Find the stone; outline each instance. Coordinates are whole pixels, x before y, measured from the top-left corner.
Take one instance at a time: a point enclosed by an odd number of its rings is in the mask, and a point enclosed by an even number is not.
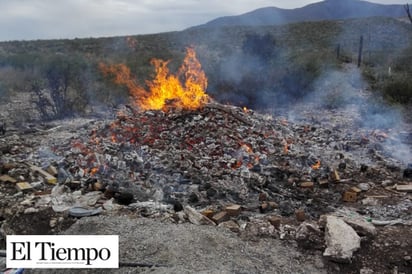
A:
[[[326,218],[325,241],[327,246],[323,254],[326,257],[333,261],[345,263],[350,263],[354,252],[360,248],[360,238],[353,228],[346,223],[341,219],[335,216],[327,215]]]
[[[51,220],[50,218],[49,224],[50,228],[52,228],[56,227],[58,220],[56,218],[52,218]]]
[[[267,194],[263,192],[262,192],[260,193],[259,194],[259,201],[266,201],[267,199]]]
[[[231,231],[235,233],[239,233],[240,231],[240,227],[235,221],[231,220],[228,221],[224,222],[223,222],[218,225],[218,227],[223,227],[230,230]]]
[[[359,235],[364,236],[372,237],[376,236],[377,232],[376,228],[372,223],[367,221],[366,218],[354,211],[347,208],[342,208],[344,209],[340,209],[333,213],[333,215],[340,218],[353,228]]]
[[[199,196],[194,192],[190,193],[190,194],[188,198],[188,202],[192,204],[200,202],[199,201]]]
[[[294,214],[294,208],[290,201],[283,201],[279,203],[279,209],[282,216],[289,216],[293,214]]]
[[[220,212],[219,212],[213,215],[211,219],[217,224],[219,224],[223,222],[228,220],[229,219],[229,215],[226,211],[222,211]]]
[[[212,217],[215,213],[213,210],[209,209],[206,209],[202,211],[201,214],[202,214],[208,218],[211,219]]]
[[[361,183],[357,185],[357,189],[358,188],[362,191],[367,191],[372,187],[367,183]]]
[[[378,199],[371,197],[367,197],[361,201],[362,205],[373,206],[377,206],[379,203]]]
[[[239,215],[241,211],[241,206],[236,204],[231,205],[227,206],[226,205],[225,210],[230,217],[235,217]]]
[[[112,198],[104,202],[102,206],[104,210],[109,211],[113,211],[118,210],[122,208],[122,206],[114,203],[114,198]]]
[[[322,232],[317,224],[308,222],[304,221],[306,222],[301,223],[298,228],[297,228],[295,237],[298,244],[300,246],[307,249],[314,249],[321,250],[325,247],[324,242],[324,233]]]
[[[304,209],[296,209],[295,212],[295,217],[297,221],[301,222],[305,221],[306,218]]]
[[[30,207],[28,209],[27,207],[24,211],[24,214],[29,214],[38,213],[39,211],[39,209],[38,208]]]
[[[259,208],[260,212],[262,213],[266,213],[274,210],[277,206],[278,205],[274,202],[265,202],[267,201],[263,202],[262,203]]]
[[[252,220],[246,224],[245,229],[243,232],[245,236],[254,237],[275,237],[276,234],[274,226],[269,223],[269,222],[262,220]]]
[[[192,224],[199,225],[217,225],[213,221],[197,211],[193,208],[189,206],[185,206],[184,208],[184,212],[185,212],[189,220]]]
[[[360,270],[359,274],[373,274],[376,272],[372,269],[368,268],[365,267],[361,269]]]
[[[384,187],[387,187],[392,185],[395,183],[391,180],[385,180],[380,184]]]
[[[281,217],[277,216],[271,216],[266,220],[269,220],[267,221],[277,229],[280,227],[281,221]]]

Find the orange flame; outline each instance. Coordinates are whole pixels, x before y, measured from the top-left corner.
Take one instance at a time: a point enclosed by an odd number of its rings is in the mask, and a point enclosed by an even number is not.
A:
[[[186,109],[198,109],[208,102],[209,98],[205,91],[207,87],[207,79],[199,61],[197,60],[195,51],[191,48],[187,48],[187,52],[182,64],[176,75],[171,75],[167,66],[169,61],[154,59],[150,62],[154,65],[156,74],[154,80],[145,82],[149,90],[146,90],[136,83],[132,76],[129,68],[122,64],[114,65],[106,65],[101,63],[99,66],[104,75],[110,75],[114,76],[113,81],[117,84],[125,85],[128,89],[136,104],[143,110],[167,110],[171,107]]]
[[[288,154],[289,150],[289,145],[286,141],[284,144],[284,146],[283,150],[284,154]]]
[[[90,170],[90,174],[91,176],[95,175],[98,171],[99,169],[96,167],[95,167]]]
[[[312,169],[316,170],[320,168],[321,167],[321,163],[320,160],[317,160],[316,163],[311,166]]]

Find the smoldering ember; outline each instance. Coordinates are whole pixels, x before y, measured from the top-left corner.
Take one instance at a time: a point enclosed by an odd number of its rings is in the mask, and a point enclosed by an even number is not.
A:
[[[367,90],[349,85],[344,87],[357,98],[344,109],[321,109],[315,100],[267,113],[216,102],[204,92],[207,82],[193,50],[189,50],[180,75],[174,76],[165,71],[167,63],[157,62],[157,75],[147,91],[131,82],[132,78],[122,66],[100,65],[104,74],[130,89],[132,100],[130,104],[120,105],[110,114],[16,126],[7,121],[0,142],[1,164],[0,190],[2,198],[0,215],[2,248],[7,234],[120,234],[120,269],[109,272],[195,273],[410,273],[412,262],[412,206],[411,125],[399,120],[383,128],[364,124],[362,112],[369,95]],[[356,67],[349,64],[338,78],[344,81],[360,73]],[[160,95],[162,104],[149,104]],[[179,84],[183,75],[187,82]],[[27,270],[36,273],[41,270]]]

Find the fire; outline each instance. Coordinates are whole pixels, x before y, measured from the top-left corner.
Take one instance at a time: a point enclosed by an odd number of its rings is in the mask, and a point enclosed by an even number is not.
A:
[[[100,64],[99,67],[104,75],[110,75],[114,76],[113,81],[117,84],[124,85],[128,88],[131,95],[137,106],[144,110],[167,110],[170,108],[178,108],[191,110],[200,108],[210,100],[205,91],[207,87],[207,78],[203,70],[199,61],[197,60],[195,51],[191,48],[187,48],[186,55],[181,66],[176,75],[171,75],[167,66],[170,62],[157,59],[154,59],[150,62],[154,65],[155,71],[155,76],[153,80],[145,82],[149,90],[146,90],[136,83],[132,76],[129,68],[123,64],[111,65]]]
[[[97,173],[99,169],[96,167],[92,168],[90,171],[90,175],[93,176]]]
[[[253,150],[251,145],[245,143],[241,143],[241,145],[240,149],[241,149],[249,154],[253,153]]]
[[[284,144],[284,146],[283,150],[284,154],[288,154],[289,150],[289,145],[286,141]]]
[[[319,169],[321,167],[321,163],[320,160],[317,160],[316,163],[311,166],[312,169],[315,170]]]

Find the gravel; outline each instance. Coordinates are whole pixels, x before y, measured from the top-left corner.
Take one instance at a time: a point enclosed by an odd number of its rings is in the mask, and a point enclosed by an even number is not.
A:
[[[278,239],[270,238],[265,238],[254,241],[243,240],[233,233],[222,228],[207,226],[197,226],[190,224],[171,224],[170,222],[143,218],[135,218],[127,216],[96,216],[81,219],[68,229],[65,234],[81,235],[90,234],[110,234],[120,235],[119,254],[121,264],[126,263],[143,263],[163,266],[159,267],[121,267],[117,269],[83,269],[75,273],[326,273],[321,258],[321,254],[304,255],[289,244],[285,244]],[[25,273],[73,273],[70,269],[50,270],[31,270]]]

